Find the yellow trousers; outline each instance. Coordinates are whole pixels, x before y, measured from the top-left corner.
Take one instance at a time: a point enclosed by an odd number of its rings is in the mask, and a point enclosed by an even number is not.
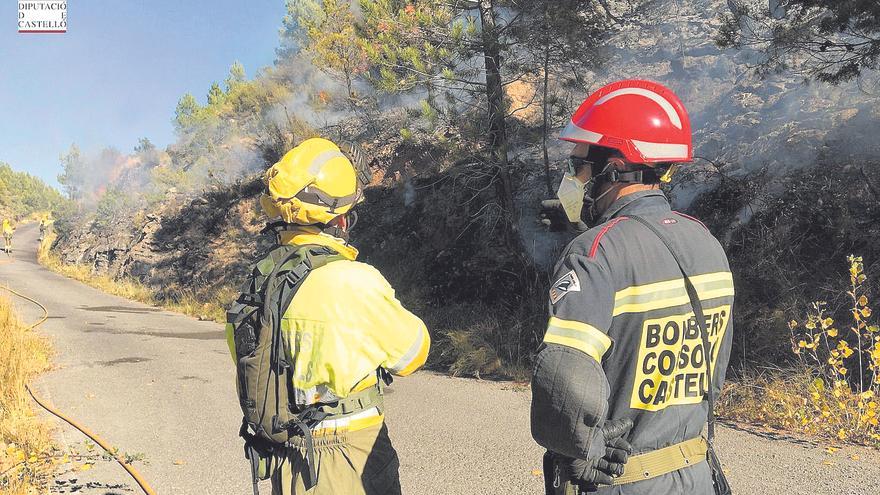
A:
[[[317,495],[401,495],[398,456],[391,443],[384,423],[354,431],[315,436],[314,445],[317,480],[317,485],[307,491],[308,469],[306,462],[306,450],[300,438],[284,458],[278,460],[279,464],[272,477],[272,495],[298,495],[302,494]]]

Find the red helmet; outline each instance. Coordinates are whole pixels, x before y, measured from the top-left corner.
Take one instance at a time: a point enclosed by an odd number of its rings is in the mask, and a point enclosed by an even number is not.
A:
[[[669,89],[658,83],[644,80],[625,80],[608,84],[592,94],[582,103],[560,135],[560,139],[572,142],[594,144],[619,150],[628,161],[636,163],[685,162],[693,160],[691,129],[688,114],[680,99]]]

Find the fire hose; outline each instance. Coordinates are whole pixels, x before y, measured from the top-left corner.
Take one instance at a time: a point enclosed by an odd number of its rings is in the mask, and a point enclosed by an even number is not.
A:
[[[25,388],[29,394],[38,405],[50,413],[59,418],[78,430],[106,451],[108,455],[112,456],[118,464],[122,466],[126,471],[135,481],[146,495],[156,495],[156,493],[146,480],[142,476],[139,471],[132,466],[111,446],[106,441],[71,418],[56,409],[37,396],[26,383]],[[38,306],[43,313],[40,319],[27,327],[28,331],[34,329],[45,322],[49,316],[48,310],[41,303],[6,286],[0,286],[3,289],[18,297],[26,300]],[[12,260],[4,260],[3,264],[12,262]]]

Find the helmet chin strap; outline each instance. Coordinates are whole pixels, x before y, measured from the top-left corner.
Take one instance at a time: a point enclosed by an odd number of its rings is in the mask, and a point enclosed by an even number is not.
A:
[[[660,182],[660,176],[657,170],[651,168],[647,168],[643,170],[627,171],[619,171],[613,162],[608,162],[599,174],[594,176],[591,180],[592,184],[591,193],[588,197],[590,202],[590,205],[588,210],[591,222],[595,222],[601,214],[597,210],[597,206],[600,200],[610,193],[615,190],[614,185],[619,184],[625,185],[634,184],[643,184],[648,185]],[[597,196],[592,193],[606,183],[611,184],[611,187]]]
[[[612,191],[615,188],[612,186],[604,192],[598,196],[594,198],[590,196],[590,205],[588,210],[590,223],[595,223],[600,216],[600,212],[597,210],[597,206],[600,200]],[[598,184],[595,186],[598,187]]]
[[[322,230],[325,233],[341,239],[348,245],[349,243],[350,233],[357,223],[358,217],[357,213],[354,211],[350,211],[334,220],[334,225],[325,225]]]

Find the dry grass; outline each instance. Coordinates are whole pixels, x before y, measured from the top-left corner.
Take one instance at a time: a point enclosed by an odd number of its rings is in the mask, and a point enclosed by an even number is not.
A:
[[[775,370],[764,375],[754,374],[728,386],[720,401],[720,412],[729,417],[774,427],[800,431],[817,436],[880,447],[880,336],[880,328],[872,311],[866,288],[867,279],[861,257],[849,256],[850,285],[843,290],[851,301],[849,322],[835,321],[831,316],[825,302],[813,302],[802,322],[790,320],[791,351],[799,358],[798,366],[787,371]]]
[[[417,303],[409,308],[420,316],[431,330],[434,340],[429,361],[432,367],[448,370],[453,376],[470,376],[478,378],[492,377],[520,381],[528,381],[530,370],[525,362],[515,357],[524,355],[518,344],[522,340],[516,335],[517,329],[508,327],[501,315],[481,303],[437,306]]]
[[[718,414],[725,418],[776,429],[797,432],[831,441],[843,441],[872,446],[880,448],[880,429],[870,421],[878,415],[876,397],[854,393],[849,386],[826,387],[813,371],[808,369],[775,370],[762,374],[755,373],[727,382],[717,404]]]
[[[65,264],[49,249],[56,235],[49,233],[39,248],[38,260],[44,266],[57,273],[84,283],[107,293],[148,304],[157,306],[204,320],[225,323],[226,309],[236,296],[236,291],[229,286],[216,290],[208,300],[190,291],[182,292],[172,299],[157,299],[151,290],[134,278],[115,279],[107,275],[95,274],[89,266],[76,264]]]
[[[23,325],[17,318],[8,299],[0,296],[0,474],[0,495],[25,495],[45,493],[55,466],[50,426],[35,415],[24,387],[37,374],[48,369],[51,350],[48,341]]]
[[[178,296],[177,300],[163,302],[162,306],[170,310],[196,317],[201,320],[212,321],[223,323],[226,321],[226,309],[238,295],[237,291],[230,287],[224,287],[214,292],[209,301],[191,292],[185,292]]]

